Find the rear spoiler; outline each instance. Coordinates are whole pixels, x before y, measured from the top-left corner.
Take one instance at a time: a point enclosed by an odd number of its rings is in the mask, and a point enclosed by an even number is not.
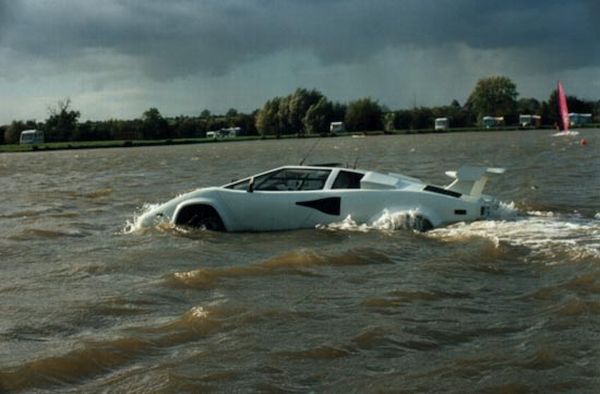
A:
[[[472,196],[477,197],[481,196],[489,175],[502,174],[505,172],[505,168],[494,168],[464,165],[456,171],[447,171],[445,174],[454,179],[455,179],[452,183],[445,187],[445,189]]]

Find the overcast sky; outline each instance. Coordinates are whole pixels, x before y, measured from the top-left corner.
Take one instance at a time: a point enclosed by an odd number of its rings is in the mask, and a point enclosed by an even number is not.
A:
[[[0,125],[16,119],[46,119],[48,107],[68,96],[85,119],[135,118],[151,107],[157,107],[164,116],[197,115],[204,109],[221,114],[231,107],[247,113],[262,106],[268,98],[290,94],[296,87],[316,88],[333,100],[343,102],[369,96],[392,109],[449,104],[453,98],[463,104],[479,78],[503,74],[516,82],[520,96],[547,99],[559,78],[569,95],[600,100],[600,0],[153,0],[0,0]]]

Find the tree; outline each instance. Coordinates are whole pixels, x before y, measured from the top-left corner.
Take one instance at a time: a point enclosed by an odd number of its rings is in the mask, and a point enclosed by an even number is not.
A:
[[[343,111],[343,107],[339,106],[335,106],[327,101],[325,96],[317,90],[310,90],[299,88],[289,95],[284,97],[277,97],[268,101],[256,114],[256,128],[261,135],[272,134],[278,136],[282,134],[290,134],[294,133],[301,134],[305,132],[306,123],[305,122],[306,116],[310,108],[319,103],[321,99],[325,100],[316,108],[312,110],[322,111],[326,103],[327,111],[331,113],[327,117],[328,121],[333,118]],[[312,127],[317,127],[322,130],[322,125],[315,125],[317,113],[312,113],[308,120]]]
[[[384,130],[389,132],[397,130],[396,125],[398,118],[398,113],[396,112],[389,112],[385,114],[384,119]]]
[[[13,121],[6,129],[4,133],[4,142],[7,144],[15,144],[19,143],[21,131],[28,129],[25,124],[21,121]]]
[[[247,114],[239,113],[234,120],[234,126],[241,128],[244,135],[256,135],[257,133],[255,123],[255,114]]]
[[[260,109],[256,116],[256,128],[261,135],[280,135],[279,122],[279,109],[282,98],[276,97],[265,103],[262,109]]]
[[[517,103],[516,102],[518,95],[515,84],[508,78],[503,76],[495,76],[481,79],[480,78],[468,99],[468,107],[474,111],[479,119],[485,116],[503,116],[511,118],[516,118]]]
[[[450,105],[434,108],[432,108],[434,118],[435,117],[444,117],[449,118],[451,127],[466,127],[469,123],[470,114],[466,108],[462,107],[458,101],[455,99],[451,101]]]
[[[406,109],[404,110],[400,110],[395,112],[394,123],[395,130],[406,130],[410,129],[412,124],[413,114],[411,110]]]
[[[56,107],[48,107],[49,117],[45,122],[46,140],[49,141],[64,141],[71,140],[75,137],[75,133],[77,128],[77,123],[80,116],[80,112],[71,109],[71,102],[70,98],[66,98],[66,99],[58,101]]]
[[[333,108],[332,103],[327,100],[323,95],[316,104],[314,104],[307,110],[303,120],[304,130],[309,133],[321,133],[328,132],[333,113]]]
[[[20,141],[20,136],[22,131],[26,130],[37,129],[41,129],[41,124],[39,124],[34,120],[23,121],[17,120],[13,120],[10,125],[0,128],[2,131],[2,135],[0,135],[0,140],[4,139],[3,140],[5,144],[18,144]]]
[[[434,125],[434,116],[433,112],[431,108],[423,107],[413,108],[413,113],[411,125],[411,129],[432,129]]]
[[[357,131],[380,130],[382,129],[382,111],[380,105],[375,101],[368,97],[367,97],[349,103],[347,109],[345,117],[346,128],[350,131]]]
[[[302,133],[304,132],[304,119],[309,108],[317,103],[324,97],[318,90],[310,90],[299,88],[288,97],[288,101],[287,123],[289,126],[291,132]]]
[[[332,121],[341,121],[345,119],[345,116],[347,108],[346,105],[338,102],[336,102],[332,104]]]
[[[520,114],[539,114],[541,110],[541,105],[539,101],[534,98],[522,98],[517,101],[517,112]]]
[[[238,114],[238,112],[236,109],[232,108],[231,108],[226,112],[225,116],[228,127],[232,127],[235,125],[235,121]]]
[[[179,116],[174,119],[174,122],[171,128],[171,136],[178,138],[189,138],[197,136],[199,123],[198,119],[186,116]]]
[[[144,112],[142,118],[143,128],[143,132],[144,138],[151,139],[157,139],[168,138],[170,137],[169,128],[167,121],[163,118],[158,109],[153,107]]]
[[[289,122],[290,118],[290,108],[289,103],[291,95],[289,95],[279,99],[277,113],[276,117],[277,121],[277,135],[283,134],[292,133],[292,128]]]

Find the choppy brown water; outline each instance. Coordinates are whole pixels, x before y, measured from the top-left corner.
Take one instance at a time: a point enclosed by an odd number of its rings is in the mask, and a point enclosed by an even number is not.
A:
[[[185,146],[0,155],[0,391],[169,392],[227,391],[315,392],[599,392],[600,380],[600,130],[586,130],[577,138],[552,138],[547,131],[524,132],[322,139],[307,162],[358,162],[360,167],[400,172],[445,184],[443,172],[465,162],[508,167],[507,174],[494,180],[487,190],[505,202],[505,213],[496,220],[454,226],[422,234],[386,226],[366,228],[345,223],[323,229],[257,234],[224,234],[159,227],[136,232],[134,220],[146,204],[162,202],[185,190],[217,184],[280,165],[297,163],[316,140],[264,141]],[[585,147],[577,143],[582,136],[589,142]]]

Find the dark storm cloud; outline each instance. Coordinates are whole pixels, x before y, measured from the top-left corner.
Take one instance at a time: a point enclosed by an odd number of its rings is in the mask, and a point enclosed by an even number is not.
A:
[[[145,72],[158,79],[197,74],[223,74],[241,63],[286,50],[310,52],[326,63],[352,63],[378,55],[384,48],[447,48],[457,44],[476,49],[506,49],[532,53],[531,59],[514,59],[531,64],[532,68],[542,66],[551,70],[599,65],[600,51],[596,40],[600,33],[598,0],[518,0],[491,1],[473,0],[379,0],[367,2],[363,0],[284,0],[130,1],[108,0],[102,2],[57,0],[50,2],[0,0],[0,21],[5,28],[0,44],[26,55],[38,57],[59,64],[75,60],[84,53],[99,52],[132,57]],[[7,4],[18,4],[10,13]]]
[[[9,20],[9,15],[10,7],[9,9],[10,4],[9,0],[0,0],[0,43],[2,43],[3,38],[3,34],[2,34],[7,25],[7,21]]]

